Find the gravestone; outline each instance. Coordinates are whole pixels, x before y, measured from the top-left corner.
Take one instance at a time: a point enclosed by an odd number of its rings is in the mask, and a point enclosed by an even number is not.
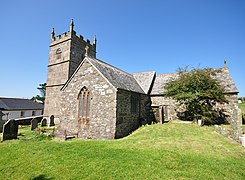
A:
[[[9,120],[4,124],[3,129],[3,141],[7,140],[16,139],[17,139],[18,129],[18,122],[12,119],[13,120]]]
[[[36,130],[34,129],[38,128],[38,119],[37,118],[33,118],[31,121],[31,130]]]
[[[241,109],[237,107],[239,106],[233,106],[235,107],[231,108],[232,110],[231,121],[230,123],[232,131],[231,134],[231,138],[237,141],[239,141],[239,138],[242,133],[242,116]]]
[[[45,118],[41,120],[41,127],[42,127],[47,125],[47,119]]]
[[[1,111],[0,112],[0,120],[2,120],[2,118],[5,114]]]
[[[3,126],[6,122],[6,120],[2,120],[2,118],[5,114],[1,112],[3,111],[0,111],[0,132],[1,134],[3,130]]]
[[[54,126],[55,125],[54,120],[54,115],[51,115],[50,118],[50,122],[49,126]]]

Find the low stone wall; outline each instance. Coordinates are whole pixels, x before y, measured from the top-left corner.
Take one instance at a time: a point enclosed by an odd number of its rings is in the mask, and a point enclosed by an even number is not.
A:
[[[34,117],[29,117],[23,118],[15,119],[18,123],[18,125],[31,125],[31,120],[35,119],[34,118],[38,120],[38,123],[40,123],[43,118],[43,116],[32,116]]]
[[[226,137],[231,137],[231,130],[229,129],[227,129],[219,125],[214,125],[216,132]]]
[[[226,137],[229,137],[238,142],[240,142],[240,137],[242,134],[242,117],[241,110],[237,107],[239,106],[234,106],[229,110],[231,115],[230,116],[230,129],[225,128],[221,126],[215,125],[215,131],[219,133]]]

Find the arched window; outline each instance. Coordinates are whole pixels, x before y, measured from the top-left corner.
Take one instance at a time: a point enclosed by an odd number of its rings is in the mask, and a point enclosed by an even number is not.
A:
[[[91,95],[89,91],[86,87],[83,87],[80,92],[78,96],[78,102],[79,100],[78,107],[78,120],[82,122],[80,123],[87,124],[89,121],[90,117],[90,113]]]

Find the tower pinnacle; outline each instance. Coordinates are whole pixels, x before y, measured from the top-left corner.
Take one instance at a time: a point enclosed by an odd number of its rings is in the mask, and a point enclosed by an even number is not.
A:
[[[224,61],[224,68],[227,68],[227,62],[225,58]]]
[[[70,32],[73,32],[74,28],[74,23],[72,18],[70,25]]]
[[[97,41],[96,36],[95,34],[94,37],[93,45],[96,45]]]
[[[53,40],[55,37],[55,35],[54,28],[52,28],[51,37]]]
[[[90,49],[88,45],[86,45],[85,50],[85,56],[89,56],[89,53]]]

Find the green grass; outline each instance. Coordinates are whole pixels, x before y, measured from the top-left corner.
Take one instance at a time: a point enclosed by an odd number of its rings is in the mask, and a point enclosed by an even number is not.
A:
[[[239,108],[241,108],[243,114],[245,114],[245,102],[239,104]]]
[[[37,141],[33,139],[6,141],[0,144],[0,179],[245,179],[245,149],[240,145],[216,133],[213,127],[201,127],[191,124],[159,124],[143,127],[136,131],[131,135],[123,139],[106,141],[90,140],[81,140],[77,139],[65,142],[61,141],[49,140]]]
[[[26,126],[19,126],[18,133],[18,139],[21,141],[27,141],[34,140],[38,140],[38,141],[46,139],[47,140],[51,140],[53,136],[52,137],[53,128],[55,127],[48,128],[50,127],[45,127],[37,128],[37,129],[33,131],[29,130],[31,129],[30,125]],[[44,130],[46,133],[45,134],[41,133],[41,130]]]

